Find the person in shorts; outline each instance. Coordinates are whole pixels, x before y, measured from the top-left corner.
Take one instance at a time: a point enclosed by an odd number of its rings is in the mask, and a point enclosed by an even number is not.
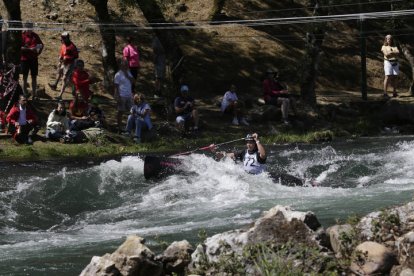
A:
[[[399,97],[396,89],[397,83],[396,79],[399,73],[399,65],[398,61],[399,49],[394,45],[394,41],[391,35],[387,35],[384,40],[383,47],[382,45],[381,51],[384,57],[384,71],[385,75],[384,82],[384,92],[383,97],[387,99],[389,98],[387,90],[390,83],[393,87],[393,97]]]
[[[38,64],[38,57],[41,53],[44,47],[43,43],[39,36],[33,31],[33,23],[28,22],[24,24],[25,29],[22,33],[21,62],[21,68],[23,76],[23,91],[24,95],[29,96],[27,89],[28,83],[28,79],[29,71],[31,74],[31,84],[33,96],[33,99],[37,99],[37,86]]]
[[[63,83],[60,91],[60,95],[56,99],[61,99],[64,92],[67,86],[71,80],[72,72],[73,72],[76,59],[80,56],[78,56],[79,51],[75,45],[71,40],[68,32],[63,32],[61,35],[61,46],[59,58],[58,72],[56,80],[54,84],[49,84],[51,89],[56,90],[59,81],[63,77]]]
[[[176,122],[179,128],[184,131],[187,129],[188,123],[193,123],[193,130],[198,130],[199,117],[197,109],[195,107],[195,100],[189,96],[189,88],[187,85],[183,85],[180,90],[181,95],[176,98],[174,102],[174,108],[177,115]]]
[[[132,85],[134,81],[134,78],[129,69],[127,60],[121,60],[119,63],[119,71],[115,74],[114,81],[114,97],[117,102],[117,123],[118,131],[120,131],[122,127],[122,115],[129,113],[133,103]]]

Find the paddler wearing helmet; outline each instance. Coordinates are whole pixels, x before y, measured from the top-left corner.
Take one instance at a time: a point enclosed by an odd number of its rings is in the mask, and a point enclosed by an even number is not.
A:
[[[237,161],[238,160],[242,161],[244,170],[248,173],[253,174],[259,174],[265,171],[266,167],[265,165],[266,161],[266,152],[263,146],[260,142],[258,138],[257,132],[252,134],[247,134],[245,138],[246,145],[246,149],[238,152],[233,152],[229,153],[223,152],[219,152],[216,154],[217,158],[221,158],[226,156],[232,158]]]

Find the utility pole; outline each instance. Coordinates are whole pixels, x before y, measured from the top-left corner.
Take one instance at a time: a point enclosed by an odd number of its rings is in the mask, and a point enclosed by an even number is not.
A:
[[[362,98],[365,102],[367,99],[367,84],[366,63],[366,40],[364,30],[364,16],[361,12],[361,5],[360,8],[360,20],[359,18],[360,30],[359,34],[360,38],[360,46],[361,66],[361,92]]]

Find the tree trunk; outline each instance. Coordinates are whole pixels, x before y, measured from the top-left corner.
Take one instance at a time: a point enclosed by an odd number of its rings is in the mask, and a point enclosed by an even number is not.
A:
[[[214,0],[214,7],[211,13],[212,15],[210,16],[213,21],[222,19],[222,15],[221,13],[223,8],[225,4],[225,0]]]
[[[414,95],[414,56],[410,49],[411,48],[407,45],[402,43],[401,42],[400,47],[404,56],[409,63],[411,67],[412,76],[410,85],[408,90],[411,95]]]
[[[325,24],[322,23],[311,26],[311,31],[307,33],[306,44],[306,48],[305,55],[302,68],[301,91],[301,96],[304,102],[312,106],[316,106],[316,100],[315,85],[317,77],[318,68],[321,52],[322,54],[321,48],[322,42],[323,44]],[[319,4],[317,0],[314,4],[314,14],[312,15],[317,15],[319,11]]]
[[[115,37],[114,32],[110,27],[99,25],[99,28],[102,39],[102,60],[104,71],[104,87],[110,90],[113,86],[113,78],[117,70],[117,65],[115,55]],[[111,19],[108,10],[108,0],[88,0],[89,3],[94,6],[98,19],[99,23],[110,23]]]
[[[160,30],[154,29],[155,34],[159,39],[165,50],[167,58],[169,62],[171,70],[171,79],[174,85],[178,86],[180,78],[183,73],[182,63],[179,62],[183,59],[183,54],[175,38],[178,31],[165,30]],[[137,3],[144,15],[148,22],[166,23],[164,16],[160,8],[155,0],[136,0]]]
[[[14,64],[20,64],[20,51],[22,42],[22,38],[21,31],[7,31],[7,33],[4,52],[4,57],[6,62],[10,62]],[[7,22],[7,28],[18,28],[22,27],[21,20],[20,0],[3,0],[4,5],[7,11],[8,21],[18,21],[16,22]]]

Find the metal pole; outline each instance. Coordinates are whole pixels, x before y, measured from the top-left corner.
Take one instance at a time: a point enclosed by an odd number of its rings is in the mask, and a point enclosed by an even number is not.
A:
[[[367,99],[367,82],[366,61],[366,40],[364,32],[364,22],[363,15],[360,15],[360,22],[359,20],[360,26],[360,37],[361,65],[361,92],[362,98],[365,102]]]

